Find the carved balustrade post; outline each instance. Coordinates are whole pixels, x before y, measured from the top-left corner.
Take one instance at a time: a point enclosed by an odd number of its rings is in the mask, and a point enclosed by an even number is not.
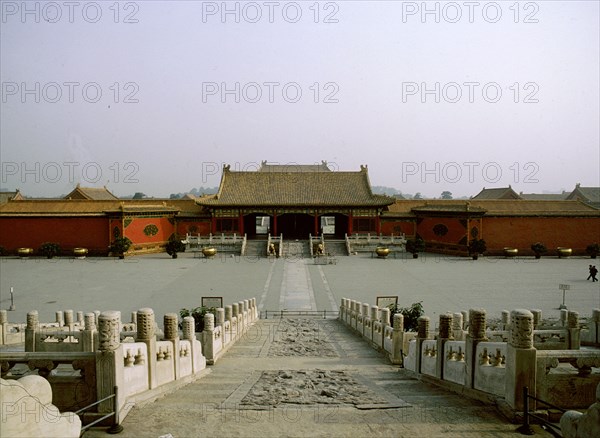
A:
[[[443,369],[445,355],[443,354],[444,350],[445,343],[449,340],[453,339],[452,327],[453,323],[453,315],[449,313],[444,314],[439,314],[439,333],[436,346],[438,353],[436,357],[436,375],[439,379],[443,379],[444,370]]]
[[[578,350],[580,349],[581,340],[580,337],[579,313],[574,311],[568,311],[568,315],[567,319],[568,323],[569,341],[568,346],[569,349]]]
[[[465,343],[465,365],[466,363],[465,386],[468,388],[474,388],[474,375],[477,362],[476,349],[478,343],[487,340],[485,333],[486,327],[486,311],[483,309],[470,309],[469,314],[469,329]]]
[[[514,410],[522,410],[524,406],[523,387],[526,386],[533,392],[535,391],[536,371],[536,351],[534,347],[533,324],[533,315],[529,310],[523,309],[516,309],[511,312],[511,325],[509,342],[507,346],[506,363],[505,392],[505,400]]]
[[[454,312],[452,320],[452,334],[455,340],[462,341],[466,338],[465,337],[463,327],[464,327],[463,322],[463,314],[460,312]]]
[[[399,313],[395,313],[393,316],[392,353],[391,358],[391,362],[394,364],[403,365],[403,355],[404,333],[404,318],[403,314]]]
[[[36,352],[35,343],[36,333],[39,329],[39,315],[37,310],[33,310],[27,313],[27,323],[25,331],[25,351],[30,352]]]
[[[164,324],[164,340],[172,342],[173,348],[173,354],[174,372],[175,380],[180,379],[180,355],[179,357],[180,343],[178,321],[178,315],[175,313],[168,313],[164,315],[163,326]]]
[[[214,337],[215,319],[213,313],[206,313],[204,316],[204,329],[202,333],[203,343],[202,341],[204,355],[208,364],[214,364],[215,360],[214,347],[213,340],[214,342]]]
[[[157,386],[157,376],[156,372],[157,358],[156,333],[156,325],[154,311],[150,308],[142,308],[137,311],[137,334],[136,338],[137,342],[142,342],[146,344],[147,350],[148,381],[150,390]]]
[[[417,327],[416,350],[416,365],[415,369],[417,373],[421,373],[422,343],[429,338],[429,333],[430,317],[422,315],[417,320]]]
[[[96,387],[98,399],[102,399],[114,393],[114,386],[123,387],[124,383],[124,365],[123,348],[120,341],[121,319],[121,314],[117,311],[103,311],[98,318],[98,351],[96,355]],[[110,399],[103,402],[98,405],[98,412],[107,413],[113,411],[113,400]],[[125,400],[119,400],[121,406]]]
[[[542,320],[542,310],[538,309],[532,309],[530,310],[533,315],[533,330],[537,330],[541,324]]]
[[[503,330],[509,330],[510,328],[510,312],[507,310],[502,310],[501,315],[501,325],[500,329]]]
[[[193,316],[188,316],[183,318],[183,339],[190,341],[191,350],[192,364],[192,369],[194,373],[199,371],[204,368],[205,362],[202,356],[202,348],[201,343],[197,340],[195,332],[195,320]]]
[[[82,332],[82,350],[85,352],[91,352],[99,350],[99,340],[96,322],[95,314],[90,312],[84,315],[84,326]]]
[[[6,309],[1,309],[0,312],[0,345],[3,345],[7,343],[8,321],[8,314]]]
[[[67,327],[71,331],[75,330],[74,329],[74,315],[73,310],[64,310],[63,314],[64,316],[64,326]]]

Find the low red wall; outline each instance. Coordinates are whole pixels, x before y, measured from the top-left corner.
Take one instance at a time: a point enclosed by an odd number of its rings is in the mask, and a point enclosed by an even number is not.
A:
[[[43,242],[57,242],[63,250],[70,251],[76,247],[83,247],[88,248],[90,254],[106,254],[110,243],[108,218],[103,217],[0,217],[0,244],[10,253],[14,253],[18,247],[31,247],[36,251]]]
[[[184,238],[187,233],[191,234],[198,235],[196,234],[206,235],[210,234],[211,230],[211,223],[210,219],[203,220],[185,219],[177,219],[176,229],[179,236]]]
[[[457,244],[467,236],[466,219],[464,219],[462,224],[460,219],[452,218],[443,218],[433,217],[431,218],[422,218],[417,225],[417,232],[422,239],[426,242],[436,242]],[[447,231],[445,235],[436,235],[434,231],[435,225],[442,225],[446,227]]]
[[[488,248],[488,253],[501,252],[504,247],[514,247],[519,249],[519,253],[523,255],[533,254],[530,248],[531,244],[539,241],[548,248],[548,255],[556,255],[556,247],[568,247],[573,249],[574,254],[585,255],[585,249],[589,244],[600,241],[600,218],[580,218],[518,217],[485,217],[483,223],[483,235]]]
[[[407,236],[413,236],[415,232],[415,219],[399,220],[392,220],[382,219],[381,224],[381,233],[385,235],[399,235],[403,233]]]

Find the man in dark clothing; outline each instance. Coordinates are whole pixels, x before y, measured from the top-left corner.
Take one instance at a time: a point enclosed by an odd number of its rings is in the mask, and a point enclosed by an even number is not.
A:
[[[596,278],[597,272],[598,274],[598,269],[594,266],[591,267],[590,272],[592,279],[593,282],[599,280]]]
[[[589,265],[589,274],[586,280],[586,281],[591,279],[589,278],[592,278],[593,265]]]

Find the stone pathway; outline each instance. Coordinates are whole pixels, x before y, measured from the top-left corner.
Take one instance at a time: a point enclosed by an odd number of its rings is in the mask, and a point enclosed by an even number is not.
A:
[[[283,280],[281,284],[280,295],[280,309],[283,310],[291,309],[296,310],[317,310],[312,283],[309,272],[306,265],[306,259],[292,259],[284,261],[284,267]]]
[[[152,403],[135,406],[123,422],[124,430],[119,437],[172,437],[177,438],[207,436],[232,437],[339,437],[478,437],[515,436],[516,426],[501,418],[493,406],[488,406],[416,380],[410,373],[391,364],[363,340],[351,333],[336,320],[296,318],[261,320],[210,369],[206,376]],[[85,433],[85,438],[106,436],[104,430],[95,430]],[[546,437],[550,435],[536,427],[537,436]]]

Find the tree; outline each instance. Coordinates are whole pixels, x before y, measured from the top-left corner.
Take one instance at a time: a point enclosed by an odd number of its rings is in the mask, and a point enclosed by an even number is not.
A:
[[[418,192],[415,194],[413,199],[423,199],[423,198],[420,192]]]
[[[146,197],[146,195],[144,193],[140,192],[136,192],[133,196],[132,200],[133,199],[142,199]]]
[[[452,194],[450,191],[443,191],[441,194],[441,199],[453,199]]]

